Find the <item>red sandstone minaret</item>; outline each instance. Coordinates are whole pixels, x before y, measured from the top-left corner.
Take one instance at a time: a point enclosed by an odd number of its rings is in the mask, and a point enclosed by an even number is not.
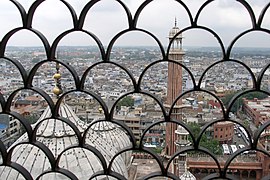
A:
[[[170,108],[173,102],[176,98],[176,97],[182,93],[182,67],[178,64],[169,62],[171,63],[168,63],[168,73],[167,94],[167,99],[165,105],[165,107]],[[168,37],[170,42],[173,40],[172,44],[170,48],[169,55],[169,59],[178,62],[182,63],[183,55],[185,54],[182,48],[182,40],[183,38],[181,33],[177,35],[177,36],[173,41],[174,36],[181,30],[177,27],[177,23],[175,19],[175,26],[171,29],[169,33],[169,37]],[[166,146],[165,153],[167,157],[169,157],[173,155],[176,151],[176,144],[175,146],[176,139],[176,135],[175,130],[177,130],[177,124],[168,123],[166,126],[166,141],[165,139]],[[175,105],[173,109],[173,113],[171,115],[171,119],[177,120],[181,120],[181,112],[180,114],[182,101],[178,100],[177,104]]]

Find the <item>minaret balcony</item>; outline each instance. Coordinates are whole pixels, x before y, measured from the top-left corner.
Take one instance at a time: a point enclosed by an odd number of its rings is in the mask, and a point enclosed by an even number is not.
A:
[[[169,52],[170,55],[174,55],[175,54],[180,55],[178,54],[183,55],[185,54],[185,53],[183,49],[175,48],[172,47]]]
[[[176,134],[180,135],[185,136],[189,135],[189,132],[183,128],[175,130],[175,134]]]
[[[182,141],[176,141],[175,144],[176,146],[181,147],[187,147],[191,145],[190,141],[186,140],[187,141],[180,140]]]

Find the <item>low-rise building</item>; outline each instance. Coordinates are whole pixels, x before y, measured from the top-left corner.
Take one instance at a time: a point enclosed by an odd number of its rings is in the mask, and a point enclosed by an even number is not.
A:
[[[224,121],[216,123],[213,125],[214,139],[219,140],[220,144],[227,143],[231,143],[233,141],[234,129],[234,123],[229,121]]]
[[[256,126],[259,126],[270,120],[270,97],[263,99],[260,100],[256,98],[249,100],[245,98],[243,98],[243,110],[247,115],[253,122]]]

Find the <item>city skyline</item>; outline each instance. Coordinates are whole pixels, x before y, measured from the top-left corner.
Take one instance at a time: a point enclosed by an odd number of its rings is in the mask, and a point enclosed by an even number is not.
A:
[[[181,29],[188,26],[188,17],[177,9],[175,0],[172,6],[167,6],[168,2],[155,0],[138,13],[138,22],[134,24],[133,20],[136,10],[143,1],[119,0],[93,0],[89,2],[96,2],[84,21],[78,21],[80,11],[88,1],[58,0],[10,0],[9,4],[21,2],[26,10],[20,8],[25,30],[18,24],[20,17],[18,13],[6,15],[10,12],[8,6],[0,6],[0,17],[11,17],[8,22],[2,21],[4,27],[15,30],[0,42],[0,48],[2,56],[0,78],[1,113],[0,124],[0,145],[2,165],[0,172],[1,179],[34,179],[43,178],[58,179],[64,176],[73,179],[105,178],[110,179],[138,179],[162,176],[166,179],[197,179],[230,178],[259,180],[270,178],[270,102],[270,53],[268,45],[269,37],[265,35],[263,41],[257,36],[244,36],[231,47],[228,42],[239,33],[248,30],[262,34],[270,33],[269,28],[263,29],[268,16],[263,14],[260,22],[259,13],[266,1],[252,2],[247,5],[245,0],[230,1],[226,0],[213,1],[205,9],[202,1],[190,0],[184,1],[191,9],[193,27],[181,33]],[[73,27],[68,10],[62,3],[71,2],[70,11],[74,7],[73,17],[74,29],[86,30],[93,33],[93,39],[80,32],[74,32],[52,45],[58,35]],[[167,47],[170,40],[171,44],[169,51],[160,50],[150,37],[142,35],[144,31],[157,35],[156,38],[161,42],[160,46]],[[124,3],[132,9],[128,24],[122,7],[112,5]],[[115,41],[110,39],[121,30],[130,27]],[[249,5],[256,11],[253,27],[249,27],[253,12]],[[239,8],[241,4],[250,10],[250,16]],[[140,35],[129,31],[137,28],[142,28]],[[214,34],[221,34],[222,41],[215,40]],[[203,10],[197,20],[196,13],[200,6]],[[14,26],[10,26],[13,17],[18,17]],[[243,45],[257,47],[253,48],[236,48]],[[35,12],[27,10],[31,6],[37,8]],[[9,31],[0,31],[0,38]],[[100,40],[99,46],[95,45],[95,38]],[[206,30],[213,33],[207,36]],[[225,14],[223,20],[219,14]],[[264,45],[264,49],[259,48]]]
[[[198,25],[213,29],[221,38],[225,47],[229,46],[234,37],[242,32],[252,28],[251,21],[248,12],[243,5],[235,1],[227,1],[222,0],[215,1],[207,5],[202,11],[198,19]],[[161,42],[163,46],[168,46],[167,31],[174,23],[174,19],[177,18],[177,26],[181,28],[186,28],[190,26],[189,18],[183,7],[175,1],[153,1],[144,8],[138,19],[137,28],[148,30],[154,34]],[[117,33],[128,28],[128,24],[127,17],[122,7],[115,1],[101,1],[96,4],[88,11],[83,28],[95,34],[101,41],[104,46],[107,46],[109,42]],[[51,45],[58,35],[66,30],[73,28],[71,17],[66,7],[61,2],[48,0],[43,2],[38,8],[33,18],[32,27],[38,30],[45,35]],[[2,39],[5,34],[14,28],[22,26],[19,13],[15,6],[9,1],[2,1],[0,5],[1,12],[0,19],[5,26],[1,27],[0,39]],[[220,46],[214,36],[202,29],[192,29],[183,32],[184,37],[189,37],[184,39],[186,46]],[[123,35],[116,41],[115,45],[126,46],[134,45],[139,46],[143,45],[150,46],[157,46],[156,42],[149,36],[139,31],[132,31]],[[242,47],[268,47],[268,43],[270,39],[267,33],[259,32],[251,32],[239,39],[235,46]],[[10,40],[10,45],[17,46],[42,46],[41,41],[32,33],[26,30],[22,30],[14,35]],[[81,32],[73,32],[61,41],[61,45],[95,45],[94,41]],[[263,8],[267,5],[267,0],[261,1],[247,1],[252,7],[257,22]],[[191,11],[192,17],[194,19],[203,1],[198,1],[192,0],[190,1],[183,1]],[[74,9],[78,18],[87,1],[66,0]],[[125,0],[124,2],[131,12],[133,19],[137,9],[144,1],[135,1]],[[27,12],[30,6],[34,1],[19,0]],[[268,19],[270,15],[266,12],[265,16],[262,22],[262,27],[269,27]]]

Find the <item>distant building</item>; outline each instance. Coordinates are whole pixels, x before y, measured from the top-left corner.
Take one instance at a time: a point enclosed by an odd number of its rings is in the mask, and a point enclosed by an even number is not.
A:
[[[11,116],[6,114],[0,114],[0,136],[1,140],[7,147],[11,145],[20,134],[21,128],[21,124],[18,120]]]
[[[133,110],[130,109],[130,107],[122,106],[121,105],[121,109],[114,115],[114,119],[117,120],[124,122],[132,131],[136,139],[136,140],[140,140],[141,134],[140,125],[141,127],[141,117],[142,109],[140,108],[136,108]]]
[[[234,131],[234,123],[229,121],[223,121],[221,122],[215,123],[213,126],[213,133],[214,139],[218,140],[220,144],[226,143],[224,144],[231,143],[233,141]]]
[[[0,124],[0,137],[1,139],[6,138],[6,134],[8,127],[6,124]]]
[[[260,100],[256,98],[249,100],[245,98],[243,98],[243,110],[251,120],[256,126],[259,126],[270,120],[270,97]]]
[[[21,123],[19,122],[20,121],[11,116],[9,116],[10,120],[9,125],[9,129],[8,127],[7,134],[8,134],[9,138],[16,137],[20,134],[21,127]]]
[[[14,108],[19,108],[31,105],[32,106],[36,106],[40,105],[44,106],[46,102],[44,99],[39,96],[26,96],[28,97],[23,98],[25,97],[20,97],[16,100],[13,103]]]

